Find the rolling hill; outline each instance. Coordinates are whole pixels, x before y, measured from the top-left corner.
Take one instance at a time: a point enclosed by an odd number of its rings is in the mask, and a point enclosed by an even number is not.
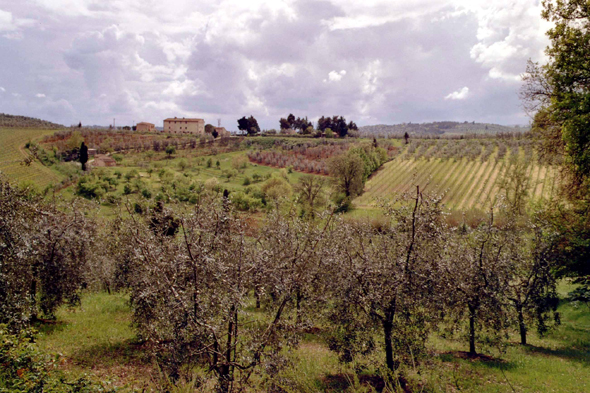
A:
[[[472,133],[479,134],[494,134],[503,133],[524,132],[529,130],[529,127],[511,126],[506,126],[488,123],[464,122],[442,121],[441,122],[421,123],[405,123],[390,125],[383,125],[385,124],[365,126],[359,128],[359,132],[364,136],[372,136],[377,135],[386,136],[393,135],[402,136],[406,132],[410,135],[449,135],[468,134]]]
[[[62,125],[43,120],[35,118],[23,116],[18,116],[0,113],[0,128],[24,128],[47,129],[59,129],[66,128]]]

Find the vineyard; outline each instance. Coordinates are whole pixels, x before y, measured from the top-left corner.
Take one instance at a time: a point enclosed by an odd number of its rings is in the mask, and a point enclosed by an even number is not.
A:
[[[557,171],[550,163],[538,161],[532,143],[527,140],[511,140],[487,139],[485,140],[462,140],[458,141],[432,140],[422,140],[410,143],[395,159],[389,162],[367,182],[364,194],[355,200],[359,207],[370,207],[380,198],[390,198],[398,194],[403,193],[418,185],[424,190],[444,194],[443,202],[450,208],[456,210],[487,209],[496,201],[500,188],[500,181],[514,170],[517,163],[526,164],[527,184],[529,195],[537,199],[551,197],[556,187]]]
[[[0,128],[0,146],[3,146],[0,150],[0,171],[10,178],[19,182],[33,182],[40,186],[45,186],[51,183],[56,183],[60,181],[60,176],[37,161],[32,162],[30,166],[26,166],[21,164],[27,155],[24,150],[24,145],[29,141],[31,141],[53,132],[49,130],[26,128],[22,129],[8,128]]]

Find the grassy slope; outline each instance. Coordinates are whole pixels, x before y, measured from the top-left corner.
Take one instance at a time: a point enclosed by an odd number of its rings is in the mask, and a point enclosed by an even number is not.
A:
[[[10,178],[19,182],[32,182],[42,187],[52,183],[56,183],[61,180],[60,176],[50,169],[44,166],[37,161],[33,162],[30,166],[24,166],[20,164],[26,156],[24,146],[28,141],[32,141],[45,135],[52,134],[55,130],[32,129],[28,128],[19,129],[15,128],[0,128],[0,171],[5,174]]]
[[[565,302],[559,307],[562,314],[562,326],[541,340],[532,331],[529,335],[530,346],[524,347],[518,345],[516,335],[512,336],[506,352],[502,354],[492,349],[486,352],[496,359],[491,361],[466,359],[460,357],[457,351],[466,351],[466,342],[431,337],[429,345],[432,349],[432,356],[425,361],[420,374],[409,371],[410,380],[431,392],[513,392],[537,392],[541,391],[564,392],[590,392],[590,309],[587,305],[577,306]],[[147,359],[145,349],[136,344],[134,332],[129,325],[131,318],[126,296],[119,294],[110,295],[100,293],[84,295],[81,308],[70,309],[62,308],[58,313],[58,323],[41,327],[42,334],[39,343],[46,351],[62,353],[62,366],[75,374],[89,373],[103,379],[108,378],[120,386],[125,385],[140,388],[155,388],[154,365]],[[297,391],[308,392],[329,391],[336,392],[342,390],[328,388],[332,379],[352,374],[351,367],[339,364],[336,357],[317,336],[308,336],[293,354],[293,366],[282,373],[293,382]],[[562,285],[562,294],[572,289]]]
[[[155,154],[149,161],[140,154],[132,154],[124,157],[120,165],[116,167],[98,169],[111,174],[117,171],[121,172],[123,177],[115,192],[122,192],[124,185],[127,184],[124,178],[124,174],[135,169],[139,172],[140,178],[152,190],[157,191],[163,184],[157,173],[162,169],[166,169],[176,178],[184,177],[190,180],[204,181],[214,177],[218,179],[221,187],[231,190],[240,190],[244,188],[243,183],[247,176],[252,180],[253,175],[257,174],[262,177],[282,170],[277,168],[248,163],[246,168],[230,179],[224,177],[223,170],[232,170],[232,159],[237,156],[246,156],[246,152],[242,151],[229,153],[225,153],[209,156],[193,156],[190,151],[179,151],[170,159],[166,158],[164,153]],[[287,176],[291,184],[295,184],[303,174],[298,172],[293,172]],[[150,175],[145,167],[140,166],[141,161],[154,168],[154,172]],[[178,164],[182,161],[186,162],[188,166],[185,170],[181,170]],[[212,166],[208,168],[206,164],[210,158],[212,162]],[[220,164],[219,168],[215,165],[218,160]],[[252,185],[261,185],[261,183],[252,183]]]

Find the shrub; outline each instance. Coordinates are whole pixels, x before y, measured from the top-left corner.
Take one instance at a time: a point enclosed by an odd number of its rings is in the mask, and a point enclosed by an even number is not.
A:
[[[232,160],[232,167],[237,170],[241,170],[246,168],[248,164],[248,160],[246,156],[242,155],[236,155]]]
[[[204,184],[205,188],[211,191],[219,191],[219,181],[217,178],[213,177],[208,179],[207,179]]]
[[[76,194],[88,199],[101,199],[104,195],[106,191],[98,181],[94,178],[89,176],[84,176],[78,180],[76,191]]]
[[[152,198],[152,194],[150,190],[146,188],[144,188],[141,192],[142,196],[147,199],[151,199]]]
[[[234,177],[238,175],[238,173],[236,170],[232,169],[226,169],[222,171],[223,176],[227,178],[228,181],[230,181],[232,177]]]
[[[231,200],[237,210],[244,211],[250,211],[254,212],[263,206],[262,200],[253,196],[240,191],[231,194]]]
[[[188,166],[188,164],[186,160],[183,159],[179,161],[178,166],[181,171],[184,171]]]
[[[277,176],[273,176],[264,183],[262,187],[262,191],[266,197],[270,199],[277,200],[281,198],[289,198],[292,194],[292,188],[290,184],[283,178]]]
[[[136,169],[132,169],[125,174],[125,178],[128,182],[135,178],[139,176],[139,174],[137,170]]]
[[[9,334],[4,325],[0,325],[0,373],[0,392],[84,392],[88,393],[99,392],[115,392],[103,384],[97,384],[83,378],[73,381],[68,381],[63,373],[59,371],[57,365],[59,358],[45,354],[34,344],[35,332],[29,330],[23,331],[17,335]]]

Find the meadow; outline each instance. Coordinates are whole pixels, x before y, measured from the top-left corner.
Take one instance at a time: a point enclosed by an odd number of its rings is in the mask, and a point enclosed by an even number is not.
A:
[[[38,140],[45,136],[53,134],[54,130],[28,128],[0,128],[0,171],[6,175],[11,179],[18,182],[26,182],[38,185],[40,187],[44,187],[52,183],[58,183],[63,177],[57,172],[43,165],[37,161],[33,161],[29,166],[21,164],[28,155],[24,148],[27,142]]]
[[[531,332],[529,346],[520,346],[516,335],[510,336],[504,349],[489,347],[477,358],[466,356],[466,341],[458,338],[445,338],[435,332],[429,337],[429,355],[419,369],[408,372],[408,378],[415,391],[432,392],[584,392],[590,391],[590,310],[588,305],[567,302],[563,299],[559,308],[563,324],[542,338]],[[124,390],[157,390],[165,377],[159,370],[159,365],[150,358],[148,348],[138,340],[131,326],[131,312],[126,293],[100,293],[85,293],[80,307],[59,309],[56,323],[38,325],[41,334],[38,343],[43,350],[52,353],[59,353],[61,366],[74,376],[86,375],[97,380],[108,380]],[[288,354],[293,366],[281,372],[288,383],[288,392],[363,392],[378,391],[383,387],[370,368],[357,375],[354,364],[342,364],[335,353],[329,350],[320,328],[318,333],[306,335],[298,347]],[[191,379],[187,378],[172,391],[191,391]],[[558,288],[563,298],[573,287],[564,280]],[[203,369],[194,369],[194,377],[207,375]],[[372,355],[376,364],[383,355],[378,351]],[[256,312],[252,306],[248,312]]]

